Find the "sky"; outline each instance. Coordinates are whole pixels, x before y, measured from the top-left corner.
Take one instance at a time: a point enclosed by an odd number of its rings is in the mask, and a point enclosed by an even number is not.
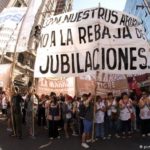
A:
[[[73,6],[73,10],[77,11],[83,9],[87,8],[98,7],[100,3],[100,6],[106,8],[116,10],[123,11],[123,10],[125,6],[126,0],[72,0],[74,1]]]

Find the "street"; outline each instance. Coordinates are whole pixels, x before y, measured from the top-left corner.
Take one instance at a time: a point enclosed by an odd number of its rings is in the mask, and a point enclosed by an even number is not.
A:
[[[35,138],[32,138],[28,136],[24,133],[22,141],[13,137],[9,136],[9,134],[6,130],[6,122],[1,120],[0,123],[0,150],[39,150],[37,149],[46,150],[70,150],[68,149],[75,150],[80,150],[85,149],[80,146],[80,138],[78,137],[73,137],[73,136],[69,139],[65,139],[63,135],[62,135],[60,140],[56,139],[57,140],[49,140],[47,137],[47,130],[40,128],[36,129],[36,134]],[[126,139],[118,139],[114,138],[110,140],[100,141],[96,141],[95,143],[91,144],[90,145],[90,150],[99,150],[97,149],[106,150],[112,150],[112,148],[116,150],[135,150],[146,149],[150,149],[150,138],[141,138],[140,135],[135,134],[132,138]],[[23,126],[24,128],[25,131],[25,126]]]

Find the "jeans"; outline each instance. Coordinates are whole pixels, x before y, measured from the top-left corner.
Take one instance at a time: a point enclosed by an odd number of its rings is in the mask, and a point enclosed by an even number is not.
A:
[[[103,138],[104,136],[104,123],[96,123],[96,138]]]

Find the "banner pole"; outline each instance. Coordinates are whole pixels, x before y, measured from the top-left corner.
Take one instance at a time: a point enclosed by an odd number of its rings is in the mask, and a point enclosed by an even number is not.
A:
[[[94,105],[93,110],[93,118],[92,131],[92,144],[94,142],[94,138],[95,134],[94,135],[95,131],[95,115],[96,109],[95,111],[96,106],[95,108],[96,103],[96,99],[97,87],[97,86],[98,73],[99,73],[97,70],[96,74],[95,87],[95,93],[93,105]]]

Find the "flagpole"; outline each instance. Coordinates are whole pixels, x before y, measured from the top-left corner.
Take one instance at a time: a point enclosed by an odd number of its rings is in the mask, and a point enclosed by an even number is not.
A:
[[[92,132],[92,142],[94,142],[94,137],[95,133],[94,135],[95,131],[95,118],[96,106],[95,108],[96,103],[96,99],[97,87],[97,86],[98,73],[99,73],[97,70],[96,74],[95,87],[95,93],[93,105],[94,105],[93,110],[93,119]]]

